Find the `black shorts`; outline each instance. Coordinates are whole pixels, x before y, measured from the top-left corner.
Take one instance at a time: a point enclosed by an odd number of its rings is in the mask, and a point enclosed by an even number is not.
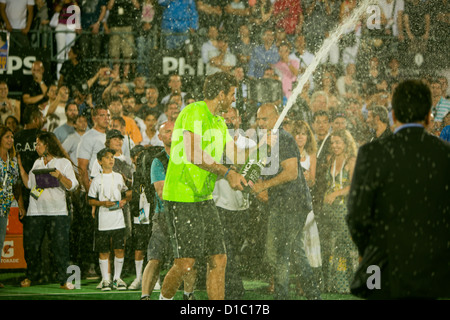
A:
[[[102,253],[106,253],[116,249],[125,249],[125,238],[126,234],[125,231],[125,227],[120,229],[102,231],[96,230],[95,234],[94,249],[97,252]]]
[[[217,209],[213,200],[189,203],[164,201],[164,205],[168,231],[173,249],[174,258],[192,258],[196,259],[219,254],[226,254],[226,249],[224,239],[224,234],[219,215]]]
[[[134,223],[133,226],[132,234],[133,240],[133,248],[134,250],[143,251],[147,249],[148,244],[150,237],[151,232],[149,224],[140,224]]]

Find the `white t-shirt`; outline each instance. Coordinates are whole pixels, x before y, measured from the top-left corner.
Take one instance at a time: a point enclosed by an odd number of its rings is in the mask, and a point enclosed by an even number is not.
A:
[[[119,173],[113,172],[106,174],[102,173],[96,176],[92,181],[88,194],[89,197],[102,201],[118,201],[122,200],[121,193],[128,190],[122,177]],[[99,207],[98,214],[98,230],[101,231],[113,230],[125,228],[124,214],[121,208],[114,210],[110,210],[105,207]]]
[[[78,146],[77,153],[77,158],[85,159],[89,160],[89,165],[88,167],[89,175],[92,170],[93,165],[97,159],[97,153],[105,147],[106,133],[101,133],[95,129],[91,129],[85,133],[81,138],[81,140]]]
[[[35,6],[35,0],[0,0],[0,3],[5,3],[6,7],[5,11],[9,21],[13,29],[23,29],[26,27],[27,17],[27,6]]]
[[[213,199],[217,207],[232,211],[239,211],[244,210],[249,208],[249,203],[248,194],[245,194],[238,190],[233,190],[226,179],[221,178],[217,179],[213,193]],[[256,143],[252,140],[244,136],[240,135],[236,141],[236,145],[241,149],[248,148],[252,148],[256,146]]]
[[[38,169],[55,168],[63,175],[72,181],[72,187],[68,190],[60,183],[60,187],[45,188],[37,200],[32,196],[30,196],[30,201],[27,213],[28,216],[61,216],[68,215],[68,212],[66,202],[66,191],[72,191],[76,189],[79,184],[76,178],[73,166],[69,160],[64,158],[54,158],[45,165],[43,158],[39,158],[35,162],[29,174],[28,188],[32,190],[36,187],[36,177],[32,170]]]
[[[218,49],[213,49],[215,50],[210,50],[208,53],[208,62],[206,65],[206,75],[211,75],[218,72],[221,72],[222,70],[216,67],[211,65],[209,61],[213,58],[219,55],[220,53]],[[228,51],[225,55],[222,65],[228,67],[233,67],[236,65],[237,61],[236,56],[230,52]]]

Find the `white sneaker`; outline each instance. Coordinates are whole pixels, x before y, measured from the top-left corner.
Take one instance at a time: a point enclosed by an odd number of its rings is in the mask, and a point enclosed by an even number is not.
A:
[[[114,279],[113,285],[114,289],[119,290],[127,290],[127,286],[125,282],[121,279],[120,278],[115,280]]]
[[[160,290],[161,288],[160,279],[158,279],[158,280],[154,287],[154,290]]]
[[[104,291],[111,291],[112,289],[112,284],[110,280],[104,280],[103,279],[102,284],[101,290]]]
[[[101,289],[103,285],[103,280],[99,281],[101,282],[96,286],[96,289]]]
[[[130,284],[131,285],[127,288],[130,290],[137,290],[141,289],[141,280],[137,278]]]

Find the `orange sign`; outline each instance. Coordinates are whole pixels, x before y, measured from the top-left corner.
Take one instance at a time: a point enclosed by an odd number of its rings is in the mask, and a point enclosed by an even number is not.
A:
[[[1,258],[0,269],[24,269],[27,267],[26,262],[24,258],[23,241],[23,235],[13,235],[7,234],[4,242],[3,249],[1,253]]]
[[[23,227],[22,223],[19,219],[19,211],[18,207],[11,207],[10,209],[10,213],[8,218],[8,222],[6,232],[6,234],[23,234]]]

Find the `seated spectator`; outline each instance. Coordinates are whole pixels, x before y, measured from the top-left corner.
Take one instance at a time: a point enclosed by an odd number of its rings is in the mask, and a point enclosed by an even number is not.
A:
[[[174,96],[166,106],[165,104],[164,112],[157,118],[157,122],[156,127],[158,127],[163,123],[167,121],[170,121],[174,123],[179,114],[181,109],[181,105],[179,101],[176,100],[178,99],[173,99],[177,96]],[[148,130],[148,125],[147,128]]]
[[[186,40],[189,39],[189,34],[193,34],[199,28],[198,13],[195,1],[189,0],[181,0],[177,1],[165,0],[158,0],[159,5],[163,8],[161,29],[164,40],[164,48],[171,50],[181,49]]]
[[[440,81],[436,78],[431,81],[430,87],[432,95],[432,112],[434,116],[434,120],[437,126],[440,126],[442,122],[444,117],[450,110],[450,100],[445,99]]]
[[[315,91],[311,97],[310,102],[310,107],[311,111],[313,114],[319,111],[324,111],[328,112],[329,110],[329,102],[328,95],[323,91]]]
[[[275,28],[275,44],[277,48],[279,48],[281,44],[289,41],[287,37],[286,31],[284,29],[280,28]]]
[[[286,35],[291,36],[302,31],[303,23],[304,18],[300,1],[294,0],[276,0],[273,4],[273,12],[272,16],[276,23],[276,27],[281,29],[285,31]]]
[[[14,134],[22,130],[22,127],[18,119],[11,115],[5,118],[4,126],[8,127]]]
[[[299,74],[303,74],[308,66],[310,65],[314,58],[314,54],[308,51],[306,42],[304,34],[299,34],[294,37],[293,44],[293,49],[290,55],[290,59],[298,60],[299,64]],[[312,74],[309,80],[310,91],[314,91],[314,79]]]
[[[337,109],[340,103],[339,99],[339,95],[336,86],[336,76],[333,68],[327,68],[325,67],[322,74],[319,73],[320,80],[316,87],[318,91],[319,90],[324,91],[327,95],[329,100],[328,107],[331,109]]]
[[[75,125],[76,120],[78,116],[78,107],[76,103],[72,101],[70,101],[65,105],[65,110],[66,122],[57,127],[54,131],[54,133],[57,138],[60,141],[61,145],[70,134],[74,133],[75,129],[74,127]]]
[[[131,90],[130,94],[135,97],[135,104],[136,104],[140,105],[137,107],[139,109],[141,105],[145,103],[143,101],[146,95],[146,78],[145,76],[141,74],[137,74],[134,78],[133,82],[134,86]]]
[[[81,140],[81,137],[87,132],[88,128],[87,118],[83,115],[77,115],[74,126],[74,132],[67,137],[62,144],[62,146],[67,153],[74,164],[77,165],[78,161],[77,156],[77,152],[78,146]]]
[[[100,65],[97,72],[86,82],[89,90],[92,95],[93,104],[97,105],[103,102],[103,93],[109,86],[115,77],[115,75],[111,72],[110,68],[105,65]]]
[[[123,102],[123,111],[124,115],[129,117],[135,121],[139,128],[141,132],[141,134],[144,129],[145,131],[145,126],[144,121],[140,117],[136,116],[136,101],[135,96],[131,95],[128,95],[124,97]]]
[[[274,40],[275,35],[273,29],[268,29],[263,32],[262,39],[263,43],[260,45],[254,48],[250,59],[248,77],[255,79],[261,79],[264,75],[265,70],[272,64],[276,63],[279,59],[278,49],[275,45]]]
[[[184,101],[184,97],[187,93],[182,91],[182,77],[177,74],[173,74],[169,76],[168,86],[170,93],[165,96],[162,98],[161,103],[162,105],[167,104],[173,95],[180,95],[181,93],[182,101],[182,106],[180,107],[184,108],[185,104]]]
[[[215,25],[211,25],[208,27],[208,31],[207,36],[208,40],[202,44],[201,50],[201,54],[202,60],[204,64],[207,64],[209,60],[209,52],[217,49],[216,44],[217,46],[217,38],[219,34],[218,29]]]
[[[255,0],[253,3],[249,2],[250,8],[250,16],[249,21],[252,27],[251,26],[252,37],[259,38],[265,30],[273,28],[274,26],[272,19],[273,9],[272,0]]]
[[[397,57],[393,56],[389,60],[387,64],[387,67],[385,71],[385,76],[388,86],[388,91],[392,92],[393,90],[393,85],[401,82],[405,75],[402,69],[400,69],[400,63]]]
[[[345,70],[345,74],[338,78],[336,85],[337,90],[339,94],[340,98],[357,98],[359,95],[360,85],[356,78],[356,65],[351,63],[346,66]]]
[[[35,60],[32,65],[31,70],[32,80],[26,83],[24,83],[22,91],[22,98],[25,105],[28,106],[39,105],[45,100],[48,89],[48,87],[45,82],[44,75],[45,69],[42,61]]]
[[[144,120],[144,122],[146,126],[146,128],[144,132],[142,132],[143,139],[141,143],[140,144],[146,147],[149,146],[163,146],[162,142],[161,141],[158,136],[158,131],[156,130],[158,121],[158,117],[156,113],[154,111],[150,111],[146,116]],[[171,105],[169,103],[168,107]]]
[[[225,5],[224,10],[224,29],[225,33],[229,35],[232,42],[236,36],[238,32],[239,27],[247,22],[247,18],[250,14],[250,10],[247,3],[242,0],[229,0],[227,5]]]
[[[123,155],[125,160],[130,164],[131,164],[131,151],[135,146],[135,144],[126,131],[126,124],[125,120],[121,117],[115,117],[111,118],[110,128],[116,130],[117,130],[121,133],[123,137],[122,152]]]
[[[342,100],[342,105],[340,109],[345,112],[346,116],[346,126],[354,138],[356,142],[359,146],[369,141],[371,135],[369,131],[363,111],[362,103],[357,99],[350,98]]]
[[[377,105],[368,107],[368,113],[367,117],[366,122],[371,130],[373,135],[370,141],[372,141],[375,139],[381,139],[385,137],[390,136],[392,133],[390,129],[389,121],[389,117],[388,110],[383,106],[375,106]]]
[[[248,71],[248,65],[254,46],[250,35],[250,31],[248,25],[244,24],[239,27],[238,36],[232,45],[232,51],[236,56],[237,60],[237,64],[240,64],[244,69],[245,73],[249,72]]]
[[[20,121],[21,113],[21,103],[19,100],[8,98],[9,90],[8,84],[4,81],[0,81],[0,124],[5,124],[6,118],[10,116],[14,116],[18,120]]]
[[[43,112],[46,122],[45,127],[48,131],[52,132],[58,127],[66,122],[67,122],[66,111],[67,102],[69,101],[70,94],[69,90],[67,86],[63,86],[59,88],[56,98],[52,103],[47,105]]]
[[[212,25],[216,25],[222,20],[223,14],[223,5],[224,7],[223,1],[219,0],[201,0],[197,2],[198,18],[200,27],[208,29]]]
[[[146,95],[144,99],[142,101],[143,103],[141,107],[138,103],[136,106],[135,112],[136,116],[142,119],[144,119],[146,114],[151,110],[155,110],[160,115],[163,111],[163,105],[160,104],[158,99],[159,97],[159,90],[156,86],[152,84],[146,89]]]
[[[108,109],[111,115],[111,119],[115,117],[120,117],[124,119],[126,124],[125,129],[126,134],[129,135],[135,144],[139,144],[142,140],[142,137],[139,128],[134,120],[127,116],[123,115],[123,108],[122,99],[119,97],[113,97],[110,101],[108,105]]]
[[[236,56],[232,53],[230,51],[228,47],[228,37],[225,35],[219,35],[217,39],[216,46],[217,49],[208,51],[208,62],[206,66],[206,74],[207,76],[221,71],[226,72],[230,72],[232,68],[236,65]]]
[[[364,72],[360,74],[360,79],[357,80],[361,83],[361,88],[364,95],[365,100],[368,106],[373,102],[377,102],[378,105],[380,102],[376,100],[386,99],[387,95],[388,85],[381,67],[379,63],[379,59],[374,56],[370,59],[368,68]]]
[[[334,110],[332,114],[332,120],[331,125],[332,131],[346,130],[347,128],[347,123],[346,114],[342,111],[338,110]]]
[[[274,70],[279,76],[282,83],[283,94],[285,98],[289,99],[292,93],[293,88],[293,84],[297,78],[299,71],[299,64],[298,60],[290,59],[290,45],[286,42],[281,44],[278,48],[278,53],[280,58],[278,62],[273,65]]]
[[[447,112],[446,116],[444,116],[442,127],[443,127],[440,134],[440,138],[446,141],[450,142],[450,112]]]

